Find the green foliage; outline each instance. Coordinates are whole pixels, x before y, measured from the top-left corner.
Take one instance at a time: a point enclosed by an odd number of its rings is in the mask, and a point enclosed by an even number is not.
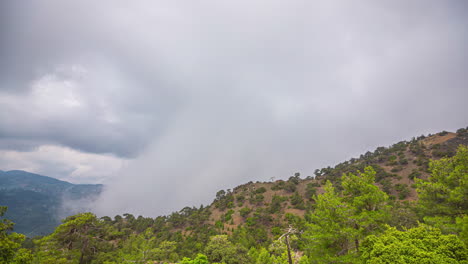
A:
[[[261,187],[255,190],[256,195],[257,194],[261,194],[266,192],[266,188],[265,187]]]
[[[284,181],[280,180],[276,182],[271,188],[271,190],[275,191],[279,190],[284,189],[284,187],[286,184]]]
[[[74,255],[79,256],[79,263],[89,263],[96,255],[99,249],[103,246],[100,231],[102,221],[96,218],[95,214],[89,213],[83,213],[77,215],[71,216],[65,219],[62,224],[56,228],[55,232],[50,235],[39,240],[39,247],[52,249],[59,251],[63,248],[67,249],[70,253],[67,258]],[[46,259],[57,252],[50,250],[50,254],[45,253],[43,257]],[[59,255],[65,255],[64,253]]]
[[[410,229],[406,231],[399,231],[395,228],[390,228],[380,236],[372,235],[366,238],[362,244],[362,254],[361,256],[365,263],[412,263],[416,264],[423,263],[468,263],[468,250],[462,241],[456,235],[443,235],[439,229],[423,225],[418,227]]]
[[[371,167],[367,167],[364,172],[357,175],[351,174],[343,175],[342,182],[343,190],[342,197],[337,193],[329,181],[325,186],[325,193],[313,198],[316,202],[315,206],[315,210],[309,217],[310,223],[305,235],[309,242],[307,246],[310,256],[321,256],[322,261],[330,262],[349,257],[353,258],[352,254],[342,258],[343,253],[351,252],[359,252],[359,243],[366,236],[377,232],[381,230],[388,216],[388,207],[385,205],[389,197],[375,185],[375,172]]]
[[[390,214],[391,216],[387,222],[391,226],[395,227],[400,230],[416,227],[418,224],[418,218],[414,204],[405,200],[404,202],[394,202],[390,209]]]
[[[249,201],[252,205],[259,205],[263,203],[264,199],[264,195],[260,194],[257,194],[252,197],[251,198]]]
[[[18,263],[20,259],[24,259],[23,255],[27,253],[22,250],[16,251],[21,247],[21,243],[24,241],[25,237],[24,235],[12,232],[9,231],[13,230],[14,223],[7,219],[1,219],[7,210],[7,207],[3,206],[0,206],[0,264],[14,263]]]
[[[287,200],[287,197],[275,195],[272,198],[272,202],[271,202],[269,210],[271,214],[276,213],[280,212],[280,211],[282,207],[282,203]]]
[[[422,174],[418,171],[416,170],[414,170],[409,174],[408,178],[412,180],[415,180],[415,178],[419,178],[421,175]]]
[[[417,179],[417,190],[419,194],[419,204],[426,223],[434,225],[440,228],[445,232],[460,232],[460,226],[456,224],[457,218],[463,218],[468,211],[468,175],[468,148],[465,146],[460,146],[455,156],[451,158],[443,158],[439,160],[432,161],[430,164],[431,175],[427,181],[419,179]]]
[[[241,211],[239,211],[241,216],[245,218],[246,217],[252,212],[252,209],[248,207],[244,207],[239,210]]]
[[[207,256],[202,254],[198,254],[196,258],[192,260],[192,259],[185,257],[178,263],[182,264],[209,264]]]
[[[399,193],[399,198],[400,200],[404,200],[409,195],[410,191],[407,184],[397,184],[396,183],[395,188]]]
[[[358,236],[355,240],[357,248],[358,240],[376,231],[380,230],[388,217],[388,205],[387,207],[388,195],[382,191],[375,185],[375,171],[370,167],[366,167],[364,172],[357,175],[352,174],[344,175],[342,181],[344,199],[354,210],[353,216],[350,218],[358,232]]]
[[[227,211],[223,218],[224,222],[228,222],[232,220],[232,215],[234,214],[234,210],[231,209]]]
[[[318,184],[314,182],[315,183],[309,183],[306,185],[306,189],[305,194],[307,199],[312,200],[314,195],[316,195],[316,191],[317,191],[316,187],[318,187]]]
[[[380,182],[382,186],[382,189],[385,193],[390,194],[392,190],[392,181],[390,179],[386,178],[387,179],[384,179]]]
[[[230,264],[236,264],[247,263],[248,259],[247,258],[247,250],[241,246],[232,244],[228,239],[227,235],[218,235],[210,238],[210,240],[205,249],[205,253],[208,258],[209,262],[216,262]]]
[[[245,200],[245,196],[243,195],[239,195],[237,196],[236,197],[236,201],[238,205],[242,205],[243,204]]]
[[[292,204],[294,208],[299,209],[305,209],[304,201],[302,197],[301,197],[297,191],[290,197],[291,204]]]
[[[234,197],[233,193],[229,190],[227,191],[221,190],[216,193],[216,197],[214,201],[213,202],[215,207],[223,211],[224,210],[227,208],[233,208],[234,204]]]
[[[296,191],[297,187],[297,185],[296,181],[289,181],[285,184],[284,189],[284,190],[291,193]]]
[[[351,241],[356,235],[356,231],[349,221],[353,213],[352,208],[347,204],[343,200],[336,191],[331,182],[327,181],[324,193],[313,198],[316,202],[315,207],[315,211],[309,215],[309,222],[304,237],[307,241],[306,249],[310,256],[320,256],[322,262],[333,261],[340,251],[344,250],[347,251],[351,246]]]

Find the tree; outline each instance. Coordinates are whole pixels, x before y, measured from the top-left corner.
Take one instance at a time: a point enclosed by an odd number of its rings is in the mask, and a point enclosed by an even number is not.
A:
[[[419,208],[425,216],[424,221],[429,224],[439,227],[443,232],[457,233],[461,232],[462,226],[457,224],[462,218],[467,217],[468,207],[468,171],[468,148],[465,146],[460,146],[457,151],[456,155],[450,158],[444,158],[430,162],[430,167],[431,175],[428,180],[416,179],[417,185],[417,190],[419,197]]]
[[[357,175],[350,173],[342,176],[342,184],[343,190],[341,195],[336,192],[330,181],[327,182],[324,188],[326,192],[313,198],[316,202],[314,211],[308,217],[310,223],[305,233],[305,237],[309,242],[307,246],[307,250],[310,255],[315,257],[320,256],[324,262],[332,262],[338,260],[352,261],[352,258],[357,256],[357,254],[352,254],[344,255],[348,253],[359,253],[359,249],[360,241],[366,236],[377,232],[383,229],[385,221],[388,215],[388,207],[386,203],[389,197],[375,185],[375,176],[376,172],[370,167],[366,167],[363,173],[359,172]]]
[[[372,235],[366,238],[362,244],[362,254],[361,256],[365,263],[412,263],[416,264],[423,263],[465,263],[468,259],[468,252],[466,247],[462,241],[455,235],[443,235],[439,229],[424,225],[404,231],[400,231],[395,228],[390,228],[379,236]]]
[[[14,223],[7,219],[0,219],[0,259],[0,264],[14,263],[18,263],[19,259],[24,257],[28,252],[24,250],[17,251],[21,246],[22,241],[24,241],[25,237],[24,235],[12,232]],[[6,213],[8,207],[0,206],[0,218]],[[19,253],[16,259],[15,261],[15,255]],[[27,261],[23,263],[28,263]]]
[[[210,262],[216,262],[230,264],[244,263],[248,263],[247,257],[247,250],[241,246],[232,244],[228,239],[227,235],[217,235],[210,238],[210,240],[205,249],[206,256],[207,256]]]
[[[375,177],[376,173],[373,168],[370,166],[364,169],[364,173],[359,171],[357,175],[350,173],[342,176],[342,181],[344,201],[354,210],[349,223],[356,229],[355,246],[356,251],[359,252],[359,241],[368,235],[383,229],[385,222],[388,217],[388,207],[386,204],[389,196],[375,185]]]
[[[122,248],[118,252],[118,258],[119,262],[126,263],[139,263],[143,264],[149,261],[156,260],[155,254],[155,250],[157,243],[155,238],[152,233],[150,229],[148,229],[139,235],[135,234],[130,235],[122,244]]]
[[[197,254],[197,256],[196,258],[192,260],[192,259],[186,257],[182,259],[179,263],[182,264],[209,264],[207,256],[202,254]]]
[[[278,240],[279,240],[280,242],[283,237],[286,245],[288,260],[288,262],[289,264],[293,264],[291,250],[291,246],[290,242],[291,236],[294,236],[294,234],[299,233],[298,231],[290,226],[286,232],[287,233],[282,234]]]
[[[315,203],[315,210],[309,216],[309,223],[305,232],[304,237],[307,241],[306,250],[309,255],[320,259],[324,262],[332,262],[337,256],[342,255],[347,252],[350,247],[350,241],[355,236],[356,230],[348,223],[353,213],[353,209],[347,204],[343,200],[338,194],[330,181],[327,181],[324,187],[325,193],[314,196]]]
[[[40,247],[43,247],[44,254],[39,258],[48,259],[53,258],[78,259],[80,264],[89,263],[95,255],[101,249],[101,244],[106,242],[100,237],[102,236],[99,231],[101,231],[102,221],[93,214],[91,213],[83,213],[68,217],[64,220],[62,225],[58,226],[52,234],[44,238],[39,241]],[[67,255],[62,249],[69,250]],[[42,263],[46,263],[46,261],[42,261]]]

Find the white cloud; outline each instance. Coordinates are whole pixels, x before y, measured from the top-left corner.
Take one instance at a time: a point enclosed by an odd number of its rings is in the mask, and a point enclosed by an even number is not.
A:
[[[0,168],[3,170],[23,170],[47,176],[49,176],[74,183],[99,183],[104,182],[115,175],[128,160],[116,157],[112,155],[105,155],[86,153],[81,152],[65,147],[54,145],[43,145],[33,150],[29,151],[0,150]]]

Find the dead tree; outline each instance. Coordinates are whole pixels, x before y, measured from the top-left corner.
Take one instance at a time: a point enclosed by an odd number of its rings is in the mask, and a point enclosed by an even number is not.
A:
[[[298,230],[290,226],[289,227],[285,233],[281,235],[278,239],[279,241],[283,238],[284,238],[286,243],[288,256],[288,260],[289,264],[293,264],[291,253],[291,249],[289,240],[289,236],[293,234],[300,233]]]

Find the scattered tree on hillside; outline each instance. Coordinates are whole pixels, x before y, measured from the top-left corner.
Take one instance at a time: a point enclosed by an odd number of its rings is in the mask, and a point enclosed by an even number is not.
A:
[[[439,160],[435,160],[430,162],[431,175],[428,180],[417,179],[417,189],[419,196],[419,203],[422,214],[423,213],[425,222],[438,227],[445,232],[456,233],[462,232],[461,227],[457,222],[467,222],[461,219],[467,218],[468,206],[468,148],[465,146],[460,146],[455,156],[451,158],[443,158]]]

